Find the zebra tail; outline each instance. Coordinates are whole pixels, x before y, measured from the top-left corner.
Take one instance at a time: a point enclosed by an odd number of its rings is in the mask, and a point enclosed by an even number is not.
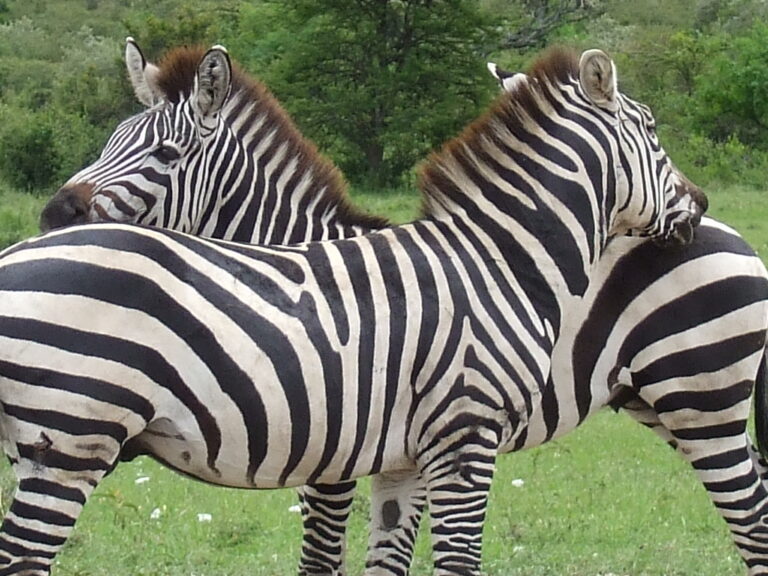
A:
[[[765,350],[759,366],[755,382],[755,424],[757,448],[764,459],[768,460],[768,370],[767,361],[768,350]]]

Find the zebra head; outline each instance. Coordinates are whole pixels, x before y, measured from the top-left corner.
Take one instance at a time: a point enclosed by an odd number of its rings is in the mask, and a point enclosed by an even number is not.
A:
[[[677,169],[659,143],[655,130],[655,120],[649,108],[621,93],[617,88],[616,68],[612,60],[601,50],[588,50],[582,54],[579,61],[578,80],[574,96],[581,98],[586,105],[598,111],[597,117],[607,126],[612,127],[616,144],[616,181],[617,199],[613,214],[615,230],[623,230],[628,235],[653,237],[659,241],[686,244],[692,240],[693,230],[708,207],[706,195]],[[536,78],[522,73],[514,73],[503,70],[494,63],[488,63],[488,69],[505,92],[525,92],[540,81]],[[638,213],[642,220],[636,220]]]
[[[136,96],[147,109],[121,123],[110,138],[99,159],[71,178],[52,198],[41,214],[40,226],[43,231],[79,223],[105,221],[145,224],[212,237],[250,243],[283,244],[352,236],[387,225],[387,221],[359,211],[351,203],[343,175],[300,132],[266,87],[230,60],[225,50],[217,46],[209,50],[183,47],[172,50],[156,65],[147,62],[136,44],[129,37],[125,53],[128,72]]]
[[[616,164],[617,198],[613,213],[615,229],[631,235],[652,237],[662,241],[685,244],[693,239],[693,230],[708,207],[706,195],[676,168],[659,142],[655,129],[655,120],[648,106],[635,101],[618,91],[615,64],[605,53],[599,50],[588,50],[582,54],[579,64],[579,84],[585,96],[597,107],[606,111],[615,127],[615,133],[618,140]]]
[[[97,161],[72,177],[47,204],[41,215],[40,226],[43,231],[68,225],[96,221],[112,221],[150,224],[167,223],[169,218],[176,218],[171,227],[185,231],[193,230],[197,216],[194,211],[202,205],[181,207],[171,202],[169,191],[191,178],[199,179],[195,184],[201,186],[207,174],[198,168],[206,166],[206,156],[219,131],[221,110],[229,98],[232,80],[232,68],[226,49],[216,45],[206,52],[191,51],[199,61],[193,79],[174,77],[173,70],[162,73],[160,68],[147,61],[132,38],[127,38],[125,55],[128,74],[138,100],[146,107],[144,111],[123,121],[111,136]]]

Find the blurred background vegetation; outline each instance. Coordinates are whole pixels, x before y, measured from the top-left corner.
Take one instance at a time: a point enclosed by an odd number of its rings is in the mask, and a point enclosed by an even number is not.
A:
[[[622,90],[654,108],[665,148],[689,176],[702,185],[733,184],[763,186],[768,158],[768,5],[762,0],[328,0],[199,1],[194,3],[177,0],[0,0],[0,182],[17,190],[50,193],[82,166],[92,161],[119,120],[139,110],[125,79],[122,51],[125,36],[134,35],[150,59],[158,59],[166,48],[184,44],[223,44],[244,67],[267,84],[301,127],[341,168],[356,188],[381,189],[410,185],[418,162],[482,111],[498,90],[484,67],[489,58],[512,70],[522,69],[543,46],[554,43],[607,49],[617,62]]]

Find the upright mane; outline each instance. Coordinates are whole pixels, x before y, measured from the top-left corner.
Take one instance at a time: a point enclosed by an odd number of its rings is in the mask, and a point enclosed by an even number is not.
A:
[[[572,50],[555,46],[547,51],[533,63],[527,75],[528,81],[518,83],[512,91],[504,91],[484,114],[464,129],[459,136],[447,142],[440,151],[432,153],[422,166],[419,175],[419,184],[422,194],[422,214],[427,217],[450,211],[459,199],[467,196],[469,187],[460,185],[474,172],[482,172],[484,161],[489,159],[487,143],[494,142],[502,149],[509,146],[509,138],[504,135],[530,123],[532,119],[552,108],[552,100],[548,95],[555,87],[572,82],[578,75],[578,56]]]
[[[319,152],[314,144],[303,136],[278,102],[266,87],[233,62],[232,88],[230,98],[238,100],[237,112],[248,116],[243,123],[241,118],[239,124],[245,127],[258,121],[262,123],[265,133],[275,132],[275,137],[288,145],[288,156],[298,159],[297,172],[302,173],[311,173],[313,178],[311,193],[323,195],[316,200],[317,205],[334,211],[342,224],[372,229],[386,227],[389,223],[385,218],[369,215],[355,207],[350,200],[346,181],[336,166]],[[203,47],[180,47],[171,50],[158,62],[157,84],[171,102],[177,103],[191,95],[198,66],[206,51]]]

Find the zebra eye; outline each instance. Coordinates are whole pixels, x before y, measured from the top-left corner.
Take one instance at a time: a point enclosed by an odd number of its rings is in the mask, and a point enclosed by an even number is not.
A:
[[[180,153],[177,148],[169,144],[164,143],[159,146],[152,152],[152,156],[162,163],[165,164],[169,164],[174,161],[179,159]]]

